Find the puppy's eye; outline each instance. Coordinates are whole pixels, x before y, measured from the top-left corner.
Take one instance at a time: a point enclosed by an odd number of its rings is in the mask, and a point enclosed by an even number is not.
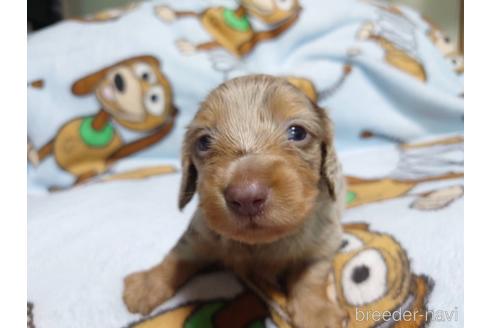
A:
[[[287,131],[288,133],[288,140],[293,141],[302,141],[306,139],[307,135],[308,135],[306,130],[302,127],[298,125],[293,125],[289,127]]]
[[[206,152],[210,149],[211,143],[211,137],[208,135],[204,135],[199,138],[196,143],[196,148],[198,152],[202,154]]]

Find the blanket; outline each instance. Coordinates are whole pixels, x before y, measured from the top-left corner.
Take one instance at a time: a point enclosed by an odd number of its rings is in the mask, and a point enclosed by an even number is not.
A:
[[[177,193],[180,175],[169,171],[169,163],[163,161],[142,166],[132,163],[115,176],[85,184],[67,191],[46,195],[30,194],[28,200],[28,327],[98,327],[181,328],[204,327],[291,328],[284,306],[286,296],[274,291],[261,289],[253,282],[241,281],[228,272],[208,272],[196,276],[185,284],[175,295],[147,316],[134,315],[127,311],[122,301],[123,279],[127,274],[150,267],[160,261],[185,230],[197,199],[181,213],[177,209]],[[340,152],[340,156],[348,182],[347,209],[342,221],[344,228],[343,244],[333,261],[333,273],[327,281],[326,296],[335,298],[348,313],[348,327],[463,327],[463,139],[462,135],[444,135],[407,144],[380,146],[370,149]]]
[[[29,173],[30,186],[40,189],[64,189],[106,173],[119,161],[129,158],[178,158],[184,129],[209,91],[225,80],[248,74],[263,73],[283,77],[303,90],[314,101],[329,111],[337,129],[337,147],[341,150],[375,145],[396,140],[401,142],[435,133],[461,132],[463,128],[463,62],[452,49],[445,35],[411,8],[370,1],[338,0],[205,0],[171,1],[155,0],[136,3],[89,16],[70,19],[30,35],[28,41],[28,128],[30,168]]]

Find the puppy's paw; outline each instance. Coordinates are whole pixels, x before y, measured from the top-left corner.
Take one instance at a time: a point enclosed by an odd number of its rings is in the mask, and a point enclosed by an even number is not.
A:
[[[176,18],[176,13],[172,9],[167,6],[163,5],[159,5],[154,8],[155,13],[157,16],[158,17],[165,22],[169,23],[174,21]]]
[[[304,328],[343,328],[347,327],[348,317],[346,313],[336,304],[328,302],[323,302],[326,304],[312,303],[304,301],[296,301],[289,304],[288,309],[291,319],[295,327]]]
[[[180,39],[176,41],[176,44],[180,52],[184,55],[190,55],[196,52],[196,47],[194,44],[189,41],[185,39]]]
[[[162,275],[155,271],[143,271],[128,275],[124,280],[124,288],[123,299],[129,311],[133,313],[139,313],[143,315],[147,315],[155,308],[173,295],[175,291],[167,286]]]

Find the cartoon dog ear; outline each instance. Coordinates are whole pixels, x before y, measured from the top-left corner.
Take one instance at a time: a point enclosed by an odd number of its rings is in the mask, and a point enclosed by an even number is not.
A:
[[[369,231],[369,224],[365,223],[346,223],[348,224],[343,224],[343,230],[358,230]]]
[[[78,96],[87,95],[93,93],[101,80],[105,77],[108,72],[109,68],[105,68],[101,70],[84,77],[75,82],[72,86],[71,90],[73,94]]]
[[[340,164],[336,155],[333,142],[333,125],[323,109],[313,103],[313,106],[317,112],[322,122],[323,130],[324,128],[321,145],[321,157],[320,174],[322,179],[326,184],[329,193],[332,199],[336,201],[339,194],[343,191],[344,183]]]
[[[197,187],[198,171],[193,163],[191,154],[190,147],[186,141],[189,138],[185,138],[182,154],[182,175],[179,196],[178,206],[181,211],[189,202],[192,199]]]
[[[96,72],[86,76],[78,80],[73,84],[71,89],[72,93],[78,96],[87,95],[93,93],[101,80],[107,75],[108,71],[118,66],[123,65],[127,65],[136,62],[145,62],[158,68],[160,67],[160,63],[158,59],[152,56],[148,55],[143,55],[123,60],[112,65],[104,68]]]
[[[156,57],[148,55],[144,55],[144,56],[135,57],[134,61],[144,61],[148,63],[157,67],[159,67],[161,66],[160,62]]]

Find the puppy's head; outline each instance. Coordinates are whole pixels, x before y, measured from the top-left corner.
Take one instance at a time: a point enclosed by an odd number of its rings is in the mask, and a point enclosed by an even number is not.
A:
[[[315,208],[320,193],[326,196],[325,202],[335,197],[333,166],[337,164],[332,144],[332,131],[330,123],[323,110],[314,105],[301,91],[285,80],[264,75],[255,75],[230,80],[217,88],[206,98],[187,131],[183,147],[183,175],[179,201],[180,208],[184,208],[197,190],[200,201],[199,206],[209,227],[223,236],[249,244],[266,243],[296,232]]]

